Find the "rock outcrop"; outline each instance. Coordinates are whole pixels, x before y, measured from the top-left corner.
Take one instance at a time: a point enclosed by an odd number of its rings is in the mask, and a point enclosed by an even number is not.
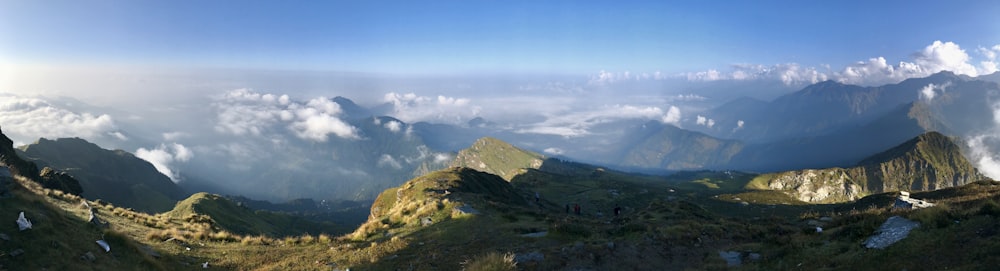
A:
[[[960,148],[951,139],[937,132],[928,132],[886,151],[862,160],[856,167],[802,170],[760,175],[746,187],[752,189],[784,191],[791,196],[805,202],[816,203],[833,203],[855,200],[870,194],[895,191],[927,191],[959,186],[986,178],[961,155]]]
[[[883,249],[893,244],[906,238],[911,231],[919,226],[919,223],[899,216],[894,216],[888,219],[880,227],[870,238],[865,241],[864,245],[866,248]]]
[[[18,156],[13,146],[13,141],[0,131],[0,166],[6,166],[12,175],[27,178],[42,185],[43,187],[53,189],[58,189],[68,193],[78,195],[82,193],[82,189],[79,182],[71,176],[62,172],[46,167],[40,173],[37,166],[33,162],[27,161]]]

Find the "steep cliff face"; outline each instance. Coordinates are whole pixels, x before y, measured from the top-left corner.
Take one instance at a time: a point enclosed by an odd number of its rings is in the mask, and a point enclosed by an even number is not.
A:
[[[959,148],[951,139],[937,132],[928,132],[886,151],[862,160],[856,167],[792,171],[760,175],[746,186],[751,189],[783,191],[804,202],[817,203],[830,203],[850,201],[871,194],[894,191],[927,191],[963,185],[986,178],[964,158]]]
[[[866,190],[856,182],[859,178],[857,170],[837,168],[830,169],[791,171],[779,173],[761,175],[751,183],[749,188],[763,190],[775,190],[784,191],[790,195],[802,201],[814,203],[826,203],[850,201],[866,196]]]

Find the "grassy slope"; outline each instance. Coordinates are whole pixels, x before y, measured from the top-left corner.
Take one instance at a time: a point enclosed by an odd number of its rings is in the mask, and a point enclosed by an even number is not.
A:
[[[98,199],[152,213],[166,211],[187,194],[167,177],[160,173],[149,163],[121,150],[112,151],[103,149],[94,144],[78,138],[63,138],[55,140],[49,140],[42,138],[38,142],[21,147],[21,156],[31,157],[41,166],[48,166],[65,171],[79,180],[84,191],[83,196],[92,199]]]
[[[244,235],[248,234],[257,235],[278,236],[295,235],[305,233],[317,234],[322,233],[341,233],[349,231],[330,224],[317,223],[299,217],[264,211],[255,211],[239,205],[232,201],[221,196],[202,192],[197,193],[186,199],[177,203],[174,209],[164,214],[171,218],[188,220],[209,219],[220,229],[237,234]],[[208,217],[199,218],[200,214]]]
[[[523,173],[525,169],[536,169],[542,166],[543,161],[545,157],[539,154],[524,150],[497,139],[488,137],[485,137],[478,140],[469,148],[460,151],[451,164],[452,167],[467,167],[497,175],[507,180],[511,180],[517,175]]]

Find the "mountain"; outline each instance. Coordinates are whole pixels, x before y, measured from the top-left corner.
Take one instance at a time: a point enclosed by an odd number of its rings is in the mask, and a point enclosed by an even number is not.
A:
[[[101,199],[119,206],[134,208],[141,211],[153,213],[170,210],[178,200],[182,199],[188,194],[166,176],[161,173],[150,163],[122,150],[107,150],[80,138],[65,138],[50,140],[43,138],[32,144],[22,146],[19,153],[39,164],[63,170],[78,179],[84,191],[83,196],[89,199]]]
[[[732,140],[722,140],[702,133],[685,130],[670,124],[666,124],[656,121],[650,121],[631,132],[629,136],[622,140],[627,146],[623,148],[618,165],[629,168],[637,168],[667,170],[682,170],[716,168],[722,167],[730,162],[730,160],[744,148],[744,143]]]
[[[332,99],[334,103],[338,104],[341,110],[347,119],[352,120],[366,118],[374,116],[374,113],[370,110],[359,105],[358,105],[353,101],[347,98],[341,96],[337,96]]]
[[[719,136],[748,140],[744,149],[733,157],[727,168],[755,171],[781,171],[805,168],[847,167],[864,158],[928,131],[937,131],[949,136],[965,138],[981,135],[996,125],[991,118],[969,116],[992,116],[995,106],[992,97],[1000,92],[1000,84],[977,80],[947,72],[942,72],[925,78],[912,78],[897,84],[874,87],[861,87],[830,82],[820,83],[764,104],[747,99],[738,100],[712,110],[745,121],[744,127],[727,132],[696,126],[691,129]],[[728,117],[709,115],[716,118],[716,126],[724,126]]]
[[[942,71],[924,78],[911,78],[896,84],[873,87],[866,87],[844,84],[833,81],[827,81],[810,85],[798,91],[781,96],[765,105],[749,102],[744,99],[725,104],[705,113],[707,117],[716,120],[719,128],[728,123],[725,129],[698,128],[713,136],[738,139],[753,143],[767,142],[786,139],[818,136],[831,133],[844,128],[861,125],[872,121],[902,105],[918,101],[922,90],[929,85],[942,86],[960,85],[975,80],[946,71]],[[738,120],[745,120],[745,125],[738,129],[730,130]],[[729,107],[745,108],[750,110],[734,110]]]
[[[177,203],[175,207],[164,215],[171,218],[202,222],[206,221],[222,230],[233,233],[243,235],[287,236],[308,233],[316,234],[323,233],[340,233],[348,231],[332,224],[314,222],[301,217],[265,211],[256,211],[224,197],[218,195],[201,192],[193,195]]]
[[[12,175],[25,177],[50,189],[57,189],[72,194],[78,195],[84,192],[80,182],[71,176],[63,172],[46,167],[39,171],[37,165],[33,162],[21,158],[13,145],[13,141],[0,131],[0,166],[7,167]]]
[[[746,186],[753,189],[782,191],[802,201],[813,203],[826,203],[850,201],[872,194],[896,191],[927,191],[960,186],[986,178],[962,156],[960,147],[947,137],[937,132],[928,132],[886,151],[866,158],[853,167],[847,168],[810,169],[760,175]]]
[[[507,181],[495,175],[471,169],[455,167],[434,172],[408,181],[399,187],[388,189],[379,195],[372,206],[369,220],[354,232],[354,238],[363,240],[381,234],[399,234],[404,231],[408,232],[433,223],[439,223],[473,213],[491,211],[491,204],[501,204],[505,206],[524,206],[526,202]]]
[[[478,140],[468,148],[460,151],[451,163],[451,167],[464,167],[471,168],[499,176],[508,181],[514,178],[516,175],[524,173],[526,169],[537,169],[541,167],[546,158],[539,154],[521,149],[498,139],[489,137],[485,137]]]

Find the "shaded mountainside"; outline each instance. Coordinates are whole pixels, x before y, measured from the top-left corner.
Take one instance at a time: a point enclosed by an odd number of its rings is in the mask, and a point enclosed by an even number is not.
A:
[[[71,176],[63,172],[46,167],[39,171],[37,165],[20,157],[13,145],[13,141],[0,131],[0,166],[6,166],[13,176],[21,176],[40,184],[46,188],[52,189],[56,189],[73,194],[78,195],[83,192],[80,182]]]
[[[917,101],[921,90],[931,84],[938,86],[949,85],[957,86],[977,81],[945,71],[922,78],[911,78],[895,84],[873,87],[865,87],[844,84],[832,81],[821,82],[806,87],[799,91],[782,96],[764,105],[757,104],[747,111],[735,111],[727,108],[746,103],[741,101],[723,105],[707,113],[707,117],[713,118],[719,123],[735,123],[739,119],[747,122],[743,128],[731,131],[715,130],[705,130],[715,136],[729,136],[749,142],[765,142],[789,138],[819,136],[849,127],[870,122],[902,105]]]
[[[664,124],[654,120],[643,125],[631,133],[631,136],[622,141],[632,145],[624,147],[619,165],[624,167],[666,170],[685,170],[694,169],[717,168],[724,166],[737,154],[741,152],[745,145],[740,142],[731,140],[722,140],[702,133],[685,130],[670,124]]]
[[[497,175],[508,181],[512,179],[517,175],[525,172],[525,169],[539,169],[543,164],[545,157],[539,154],[521,149],[498,139],[489,137],[485,137],[476,141],[473,145],[466,149],[460,151],[451,164],[452,167],[466,167]]]
[[[77,178],[85,192],[81,195],[89,199],[101,199],[117,205],[152,213],[170,210],[178,200],[182,199],[188,195],[166,176],[159,172],[150,163],[122,150],[107,150],[79,138],[64,138],[53,140],[43,138],[32,144],[21,147],[20,153],[39,164],[63,170]]]
[[[207,222],[219,229],[237,234],[244,235],[286,236],[307,233],[317,234],[322,233],[342,233],[348,230],[328,223],[317,223],[298,216],[294,216],[265,211],[256,211],[224,197],[207,193],[201,192],[195,194],[180,202],[171,210],[165,213],[166,217],[196,222]]]
[[[928,132],[886,151],[863,160],[853,167],[803,170],[766,174],[759,176],[746,186],[751,189],[783,191],[802,201],[816,203],[828,203],[850,201],[871,194],[895,191],[927,191],[959,186],[986,178],[966,160],[958,146],[951,139],[937,132]]]

